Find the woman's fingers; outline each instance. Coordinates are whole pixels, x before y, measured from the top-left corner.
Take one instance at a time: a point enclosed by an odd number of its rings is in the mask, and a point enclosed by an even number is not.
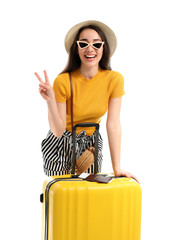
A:
[[[34,73],[38,79],[41,83],[44,83],[41,78],[37,72]]]
[[[140,184],[137,178],[135,178],[137,177],[132,174],[128,172],[127,171],[126,177],[131,178],[132,178],[138,182]]]
[[[39,92],[43,98],[47,101],[48,99],[48,97],[44,90],[40,89],[39,88]]]
[[[41,87],[47,89],[47,90],[51,88],[50,87],[49,85],[45,83],[41,83],[40,85],[39,83],[39,87]]]
[[[50,84],[48,76],[46,70],[44,70],[45,81],[43,81],[37,72],[34,73],[40,82],[39,87],[39,91],[41,95],[47,102],[53,100],[55,100],[55,96],[54,91],[51,85]]]
[[[46,83],[50,84],[48,76],[46,70],[44,70],[45,80]]]
[[[49,79],[47,74],[46,70],[44,70],[45,82],[45,83],[50,85]],[[35,74],[39,81],[43,84],[44,82],[37,72],[33,73]]]
[[[117,175],[117,176],[121,177],[120,176],[128,177],[126,178],[132,178],[137,182],[140,184],[140,183],[136,177],[137,176],[135,176],[129,172],[121,170],[120,170]]]
[[[137,178],[133,175],[131,175],[131,179],[132,178],[138,182],[140,185],[140,183]]]
[[[48,90],[46,88],[40,87],[39,89],[42,91],[46,92]]]

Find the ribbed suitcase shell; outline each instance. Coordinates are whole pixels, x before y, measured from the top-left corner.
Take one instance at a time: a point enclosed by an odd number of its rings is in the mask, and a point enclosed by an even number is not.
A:
[[[66,175],[60,176],[49,177],[43,184],[43,192],[44,194],[42,210],[42,240],[107,240],[105,239],[114,240],[140,240],[141,230],[141,198],[142,194],[140,185],[130,178],[114,178],[111,183],[106,184],[90,182],[75,178],[71,178],[71,175]],[[71,179],[62,179],[66,177]]]

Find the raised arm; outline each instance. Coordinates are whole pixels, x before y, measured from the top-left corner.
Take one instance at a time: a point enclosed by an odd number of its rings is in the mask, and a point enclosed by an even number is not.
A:
[[[42,79],[39,75],[39,74],[35,72],[36,77],[37,77],[40,82],[39,87],[39,91],[41,95],[45,100],[47,104],[48,108],[48,115],[50,128],[54,135],[58,137],[61,137],[66,128],[66,103],[62,103],[56,102],[55,97],[55,95],[52,87],[49,81],[49,79],[46,71],[44,71],[45,81],[45,83]]]

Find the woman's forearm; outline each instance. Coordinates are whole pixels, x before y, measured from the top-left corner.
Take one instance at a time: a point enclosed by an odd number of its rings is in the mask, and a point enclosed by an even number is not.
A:
[[[48,110],[48,115],[49,125],[51,130],[55,136],[60,137],[61,137],[66,128],[62,119],[58,111],[56,101],[52,100],[54,101],[51,101],[47,102]]]
[[[107,127],[107,131],[109,146],[111,158],[113,169],[115,174],[117,174],[117,171],[120,170],[120,161],[121,145],[121,125],[119,124],[114,128]]]

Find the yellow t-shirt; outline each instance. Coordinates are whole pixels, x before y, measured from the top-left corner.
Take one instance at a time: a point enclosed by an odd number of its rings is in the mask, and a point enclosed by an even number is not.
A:
[[[73,90],[73,125],[78,123],[89,122],[100,123],[103,115],[106,113],[108,106],[108,102],[110,98],[119,98],[125,94],[124,89],[124,79],[122,75],[118,72],[109,70],[104,70],[100,68],[98,72],[92,79],[88,79],[82,76],[79,69],[76,70],[71,73],[72,78]],[[66,103],[67,107],[67,111],[66,120],[67,121],[66,128],[68,131],[72,132],[71,125],[71,104],[70,106],[71,97],[70,99],[71,93],[70,82],[68,73],[64,73],[57,76],[53,83],[53,87],[55,94],[55,98],[57,102]],[[77,128],[77,134],[83,130],[86,130],[86,134],[90,136],[94,133],[95,127],[91,127],[89,128]]]

